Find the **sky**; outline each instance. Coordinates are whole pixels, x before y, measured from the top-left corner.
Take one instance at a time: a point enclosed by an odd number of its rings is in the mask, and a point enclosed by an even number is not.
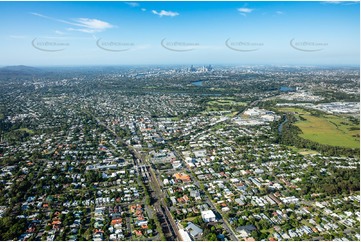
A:
[[[210,64],[285,65],[360,65],[360,2],[150,2],[0,2],[0,66],[15,65],[46,66],[73,65],[131,65],[192,64],[206,65]]]

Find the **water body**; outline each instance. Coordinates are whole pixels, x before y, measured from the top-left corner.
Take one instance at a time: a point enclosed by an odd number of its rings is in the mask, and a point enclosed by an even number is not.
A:
[[[280,135],[282,132],[283,126],[287,121],[288,123],[288,120],[286,116],[285,119],[280,125],[279,124],[278,131]]]
[[[192,81],[191,84],[195,86],[199,87],[203,86],[203,81],[201,80],[197,80],[199,81]]]
[[[221,96],[225,94],[217,93],[194,93],[186,92],[172,91],[168,91],[170,92],[166,92],[169,93],[183,95],[192,95],[209,96]],[[154,91],[147,91],[149,92],[145,92],[143,93],[150,94],[164,94],[164,92]]]
[[[198,95],[207,96],[222,96],[222,94],[215,93],[211,93],[207,94],[208,93],[204,94],[200,94]]]
[[[281,92],[292,92],[296,91],[295,88],[285,86],[281,86],[280,89]]]

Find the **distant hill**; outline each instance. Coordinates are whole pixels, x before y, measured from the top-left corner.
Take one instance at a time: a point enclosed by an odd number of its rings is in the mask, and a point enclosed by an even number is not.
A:
[[[34,67],[22,65],[19,65],[15,66],[8,66],[0,68],[0,72],[24,72],[22,73],[29,72],[27,73],[32,72],[38,72],[41,70],[39,69]]]
[[[17,66],[8,66],[0,68],[0,78],[4,80],[5,79],[14,78],[27,77],[35,75],[42,73],[42,70],[38,68],[23,65],[19,65]]]

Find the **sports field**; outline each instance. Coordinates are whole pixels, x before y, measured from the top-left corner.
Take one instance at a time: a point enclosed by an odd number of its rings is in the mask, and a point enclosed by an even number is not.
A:
[[[229,106],[244,106],[248,104],[244,102],[239,102],[234,100],[234,98],[230,97],[225,97],[223,98],[212,98],[212,100],[207,103],[208,105],[212,106],[212,105]]]
[[[302,130],[302,134],[300,134],[300,137],[323,144],[352,148],[360,148],[359,129],[359,125],[351,122],[348,117],[335,115],[325,114],[318,116],[313,115],[309,112],[303,109],[297,108],[280,108],[279,111],[284,112],[294,112],[298,120],[295,124],[297,126]]]
[[[205,112],[216,111],[230,111],[234,112],[238,111],[240,107],[243,107],[247,105],[247,103],[245,102],[236,101],[235,98],[231,97],[212,97],[207,103]]]
[[[19,128],[21,129],[17,129],[17,131],[20,131],[28,133],[31,135],[34,134],[34,131],[27,128]]]

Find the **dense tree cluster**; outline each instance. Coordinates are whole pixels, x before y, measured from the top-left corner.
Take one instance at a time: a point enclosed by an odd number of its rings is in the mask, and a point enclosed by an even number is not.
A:
[[[18,236],[20,236],[26,227],[26,220],[24,219],[18,219],[11,216],[7,217],[0,218],[0,240],[4,241],[7,240],[17,240]]]
[[[313,169],[309,170],[308,172],[302,180],[303,184],[301,194],[319,193],[324,193],[330,195],[334,195],[346,193],[346,194],[359,191],[360,189],[359,176],[360,178],[360,168],[359,165],[357,169],[347,169],[333,168],[330,172],[330,174],[321,172]],[[316,176],[317,182],[313,181],[315,180],[310,177]]]

